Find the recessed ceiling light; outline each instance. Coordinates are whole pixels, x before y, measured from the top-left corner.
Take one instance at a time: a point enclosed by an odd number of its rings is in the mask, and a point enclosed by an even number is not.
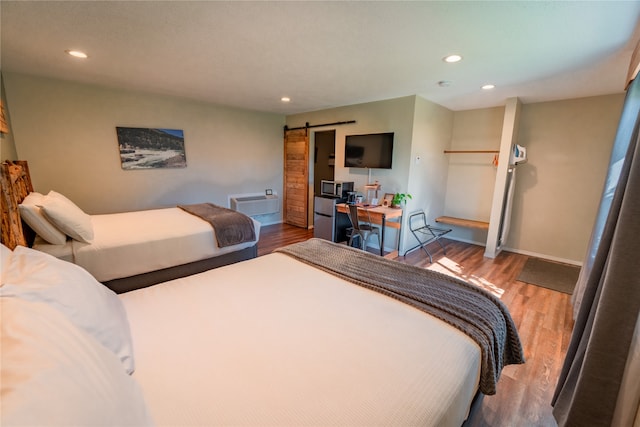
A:
[[[282,96],[281,101],[287,103],[285,102],[290,102],[290,98],[288,97],[283,97]]]
[[[461,59],[462,61],[462,56],[455,54],[451,55],[450,55],[443,58],[444,61],[448,63],[452,63],[459,62]]]
[[[85,53],[81,51],[75,50],[65,50],[66,53],[74,57],[79,58],[85,59],[89,56]]]
[[[495,88],[495,85],[491,84],[485,84],[487,85],[483,85],[482,88],[484,90],[490,90]]]

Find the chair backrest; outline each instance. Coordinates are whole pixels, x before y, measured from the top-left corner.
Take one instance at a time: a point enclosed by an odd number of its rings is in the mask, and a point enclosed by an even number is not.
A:
[[[352,204],[350,205],[349,206],[349,211],[348,216],[355,231],[356,230],[360,230],[359,224],[358,213],[358,206],[356,205]]]

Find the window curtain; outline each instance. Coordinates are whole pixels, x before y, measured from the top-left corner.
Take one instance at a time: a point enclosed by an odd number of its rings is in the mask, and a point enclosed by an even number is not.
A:
[[[629,426],[640,425],[638,414],[638,401],[640,397],[640,382],[636,374],[640,368],[640,359],[638,318],[640,310],[640,160],[638,152],[638,138],[640,103],[640,79],[635,79],[628,89],[613,149],[605,187],[588,250],[576,287],[574,303],[575,324],[568,350],[552,402],[554,416],[560,426]]]

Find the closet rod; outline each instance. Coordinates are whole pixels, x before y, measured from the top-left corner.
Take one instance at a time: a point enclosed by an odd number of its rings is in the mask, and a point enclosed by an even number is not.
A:
[[[285,131],[292,130],[297,130],[310,128],[319,127],[330,126],[348,124],[352,124],[357,122],[355,120],[351,120],[349,121],[345,121],[329,123],[314,125],[309,125],[309,122],[306,122],[305,126],[290,128],[286,125],[285,124],[284,129]]]
[[[499,153],[499,150],[444,150],[444,153],[446,154],[453,153],[451,154],[462,153]]]

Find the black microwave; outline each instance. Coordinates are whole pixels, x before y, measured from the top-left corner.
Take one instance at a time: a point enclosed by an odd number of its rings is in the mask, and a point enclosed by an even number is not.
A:
[[[354,191],[354,182],[339,181],[329,180],[322,180],[321,183],[321,188],[320,186],[322,196],[330,196],[342,198],[346,198],[348,192]]]

